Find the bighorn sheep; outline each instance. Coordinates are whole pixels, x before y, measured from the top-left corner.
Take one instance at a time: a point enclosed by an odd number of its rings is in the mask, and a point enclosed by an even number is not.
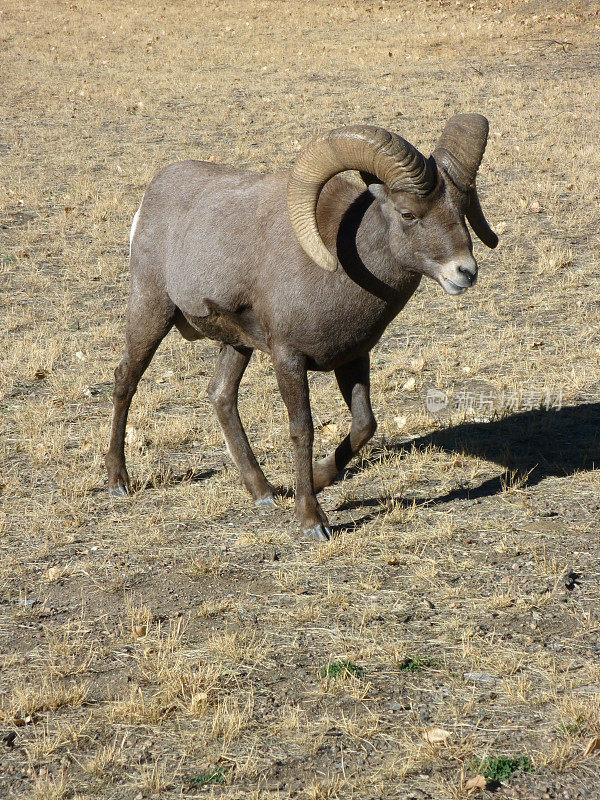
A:
[[[315,495],[333,481],[377,429],[369,397],[369,352],[414,292],[424,274],[436,280],[448,294],[460,294],[477,281],[477,267],[465,218],[486,246],[495,247],[498,239],[484,219],[474,182],[487,143],[488,121],[478,113],[451,117],[432,155],[428,159],[401,137],[380,128],[363,125],[338,128],[310,142],[289,173],[260,174],[198,161],[186,161],[163,168],[149,185],[131,230],[131,290],[127,313],[125,355],[115,371],[114,406],[111,441],[106,460],[111,494],[127,494],[129,482],[124,455],[124,437],[129,406],[139,381],[158,346],[174,324],[188,341],[208,337],[223,343],[208,392],[231,455],[256,505],[273,505],[274,490],[257,463],[240,420],[237,405],[238,386],[254,348],[269,353],[288,415],[295,457],[297,518],[304,533],[321,540],[330,539],[329,523]],[[312,465],[313,429],[306,370],[333,371],[352,416],[351,431],[333,452]],[[359,170],[368,187],[363,189],[338,175],[345,170]]]

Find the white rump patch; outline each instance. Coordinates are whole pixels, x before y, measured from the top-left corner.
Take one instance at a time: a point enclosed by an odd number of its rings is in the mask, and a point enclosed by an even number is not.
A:
[[[129,239],[130,249],[130,256],[131,254],[131,248],[135,234],[138,222],[141,206],[136,212],[133,218]]]

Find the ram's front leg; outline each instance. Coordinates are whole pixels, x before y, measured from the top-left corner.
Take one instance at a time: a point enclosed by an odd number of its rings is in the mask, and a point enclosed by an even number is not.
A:
[[[252,350],[245,348],[235,348],[229,345],[224,345],[219,356],[215,372],[208,386],[208,393],[223,433],[228,450],[241,475],[243,482],[254,499],[256,506],[263,507],[274,506],[274,489],[267,481],[253,453],[240,419],[238,408],[238,391],[240,382],[252,354]]]
[[[370,365],[369,356],[365,355],[335,370],[335,375],[342,395],[351,412],[352,419],[350,432],[335,450],[314,465],[314,484],[316,493],[331,484],[348,463],[373,436],[377,426],[370,403]]]
[[[313,480],[312,456],[314,431],[310,407],[309,391],[305,358],[291,349],[284,347],[273,347],[272,355],[278,386],[288,412],[291,438],[294,448],[296,479],[296,514],[303,532],[312,538],[324,541],[331,539],[331,533],[328,521],[316,498]]]

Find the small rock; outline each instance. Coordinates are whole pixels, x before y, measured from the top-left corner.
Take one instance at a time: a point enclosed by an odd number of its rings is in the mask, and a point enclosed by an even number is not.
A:
[[[434,744],[445,744],[451,735],[450,731],[437,727],[433,727],[426,730],[423,734],[423,738],[428,742]]]
[[[464,679],[469,682],[481,685],[495,685],[501,682],[499,679],[493,676],[488,673],[482,672],[468,672],[463,674]]]
[[[18,734],[14,731],[11,731],[1,738],[6,745],[11,750],[14,746],[14,742]]]
[[[465,787],[467,790],[472,791],[479,789],[485,789],[487,786],[487,779],[482,775],[477,775],[467,780]]]
[[[418,373],[422,372],[425,366],[425,360],[423,356],[416,357],[418,358],[413,358],[410,362],[410,367],[412,372]]]
[[[61,576],[61,569],[57,566],[53,566],[47,570],[46,575],[48,582],[54,582],[58,581]]]
[[[575,589],[579,589],[579,579],[582,577],[581,574],[576,572],[572,570],[569,570],[564,580],[565,587],[568,591],[572,591]]]

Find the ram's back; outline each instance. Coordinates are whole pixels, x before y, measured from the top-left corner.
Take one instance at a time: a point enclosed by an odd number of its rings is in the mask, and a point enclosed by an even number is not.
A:
[[[295,246],[285,207],[285,175],[264,175],[199,161],[185,161],[166,167],[157,174],[146,191],[139,214],[132,244],[132,274],[149,279],[156,278],[164,285],[172,301],[184,312],[196,315],[207,314],[202,298],[209,297],[230,309],[250,304],[255,291],[258,272],[269,267],[266,254],[282,247],[280,241],[287,235],[288,241]]]

